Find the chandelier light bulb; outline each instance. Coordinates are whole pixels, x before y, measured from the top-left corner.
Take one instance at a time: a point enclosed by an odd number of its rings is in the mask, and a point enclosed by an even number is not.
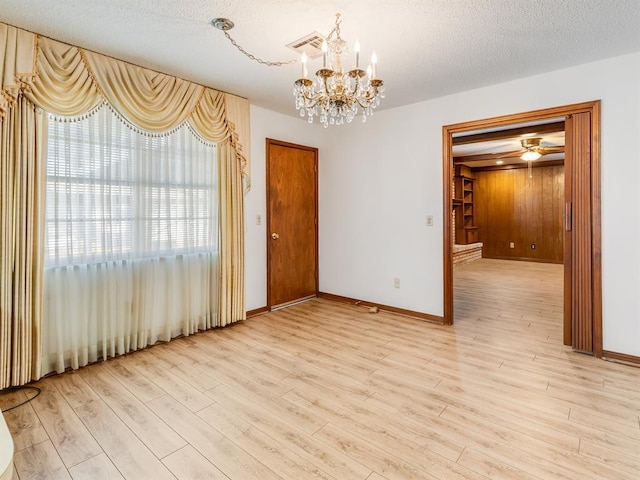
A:
[[[327,59],[328,45],[326,40],[323,40],[322,46],[323,58],[323,68],[326,68],[327,64]]]
[[[358,40],[356,40],[354,46],[354,50],[356,58],[355,64],[355,68],[358,69],[359,67],[359,62],[360,48],[360,44]]]

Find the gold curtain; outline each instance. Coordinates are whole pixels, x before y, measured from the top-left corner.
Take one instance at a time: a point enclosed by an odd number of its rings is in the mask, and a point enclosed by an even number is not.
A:
[[[146,69],[46,38],[38,37],[37,60],[37,76],[29,85],[25,93],[33,102],[46,110],[62,115],[75,116],[91,110],[104,100],[130,123],[146,131],[157,132],[168,132],[187,121],[203,138],[214,143],[228,141],[232,144],[245,184],[248,189],[250,168],[249,162],[250,154],[249,103],[246,99],[211,89],[174,77]]]
[[[227,110],[227,117],[237,150],[241,164],[241,171],[245,185],[245,191],[248,191],[250,187],[250,165],[247,159],[251,158],[250,141],[242,139],[250,139],[250,124],[248,120],[250,117],[250,109],[249,102],[239,97],[229,94],[225,94]]]
[[[34,254],[42,255],[42,235],[44,218],[41,211],[45,185],[39,178],[46,158],[40,151],[46,139],[42,109],[59,115],[76,116],[87,112],[104,102],[135,127],[160,134],[169,132],[187,122],[205,139],[218,144],[220,183],[220,326],[245,318],[244,275],[244,230],[243,191],[249,188],[249,104],[248,100],[43,37],[0,23],[0,88],[0,121],[2,125],[2,215],[1,286],[0,348],[3,358],[25,345],[25,339],[30,339],[32,361],[11,365],[0,358],[0,388],[7,386],[8,370],[16,370],[14,382],[26,382],[25,369],[34,371],[33,362],[39,363],[42,259]],[[21,201],[34,216],[24,218]],[[29,132],[29,136],[15,135],[18,131]],[[13,333],[17,328],[21,333],[17,339]],[[19,192],[24,198],[15,197]]]
[[[225,326],[233,321],[246,318],[244,307],[245,286],[244,274],[244,196],[240,163],[235,160],[234,147],[228,144],[222,144],[218,149],[220,156],[219,168],[220,242],[220,261],[219,306],[221,326]]]
[[[44,112],[19,94],[5,110],[5,115],[0,121],[0,291],[0,389],[13,385],[21,385],[40,377],[41,347],[40,338],[41,334],[44,220],[44,203],[45,189],[44,164],[45,146],[40,139],[46,139],[46,121]]]
[[[35,74],[35,56],[36,36],[28,32],[0,23],[0,118],[6,113],[10,105],[14,104],[23,86],[32,80]]]

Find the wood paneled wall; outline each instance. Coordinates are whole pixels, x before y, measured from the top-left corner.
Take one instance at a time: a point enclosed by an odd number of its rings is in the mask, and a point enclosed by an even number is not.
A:
[[[555,263],[563,263],[564,167],[565,166],[533,167],[531,179],[527,168],[489,171],[475,171],[475,196],[476,224],[479,228],[479,239],[483,244],[483,257],[494,258],[519,259]],[[509,248],[512,241],[515,248]],[[530,248],[533,243],[535,249]]]

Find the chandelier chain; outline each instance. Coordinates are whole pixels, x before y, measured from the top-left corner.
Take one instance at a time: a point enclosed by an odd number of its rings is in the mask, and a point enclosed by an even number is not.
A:
[[[231,43],[242,53],[250,59],[267,66],[281,66],[293,64],[297,63],[297,60],[283,61],[269,61],[261,59],[243,49],[229,34],[226,30],[224,34]]]
[[[341,14],[337,12],[336,17],[335,24],[333,28],[327,36],[327,40],[331,39],[333,34],[335,33],[337,38],[340,38],[340,25],[341,21],[340,18]]]

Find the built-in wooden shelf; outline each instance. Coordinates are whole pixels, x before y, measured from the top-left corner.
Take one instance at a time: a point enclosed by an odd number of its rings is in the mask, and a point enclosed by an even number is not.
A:
[[[458,198],[458,202],[453,201],[453,207],[456,213],[455,243],[462,245],[478,242],[478,232],[475,224],[474,207],[474,183],[475,179],[470,169],[463,165],[457,165],[455,169],[454,184],[455,194]]]

